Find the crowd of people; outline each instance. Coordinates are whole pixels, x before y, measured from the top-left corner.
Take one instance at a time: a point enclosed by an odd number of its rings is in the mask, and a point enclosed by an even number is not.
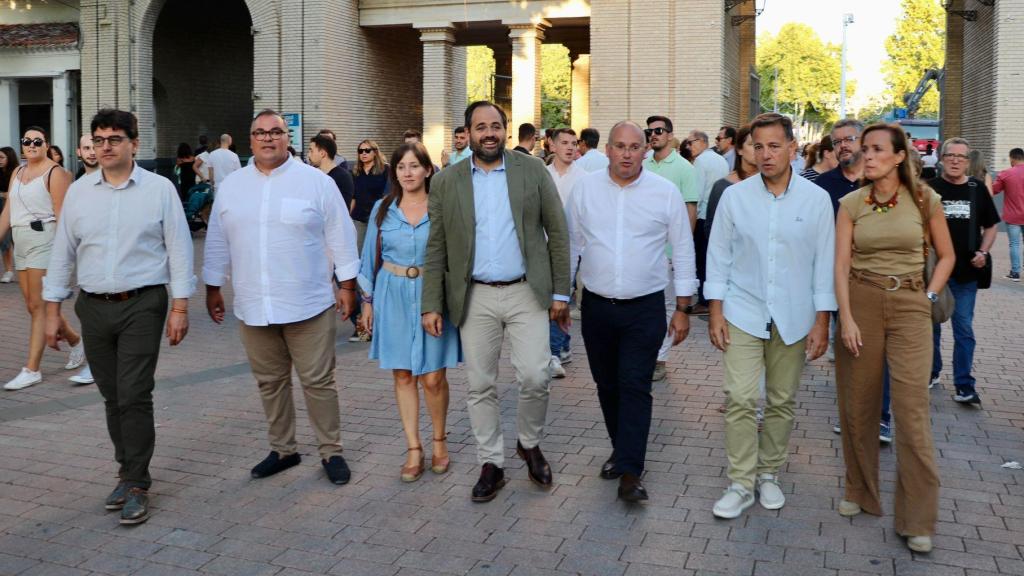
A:
[[[373,139],[359,142],[353,163],[339,155],[335,133],[324,129],[309,140],[305,163],[290,150],[286,120],[272,109],[256,114],[248,137],[253,159],[243,167],[226,133],[215,150],[182,144],[177,152],[178,185],[135,164],[139,130],[133,113],[112,109],[99,110],[77,150],[85,172],[75,181],[52,154],[45,131],[33,126],[22,135],[22,165],[10,147],[0,151],[7,201],[0,216],[0,239],[13,230],[13,263],[32,320],[28,362],[5,390],[38,385],[44,346],[70,345],[69,370],[87,361],[103,398],[120,479],[104,504],[130,526],[149,518],[149,463],[155,447],[152,394],[161,338],[176,346],[188,335],[189,300],[196,290],[191,235],[182,206],[198,185],[213,187],[202,265],[206,312],[219,325],[230,308],[221,290],[230,281],[242,340],[266,415],[270,453],[250,470],[253,478],[266,478],[299,464],[291,370],[298,374],[325,475],[334,485],[352,478],[342,443],[334,348],[338,317],[355,325],[352,340],[369,341],[369,357],[391,373],[407,451],[398,476],[413,483],[427,471],[426,450],[420,434],[420,387],[431,423],[430,471],[448,472],[447,419],[450,392],[446,371],[462,364],[467,374],[467,405],[481,473],[469,496],[476,502],[492,501],[507,482],[502,421],[497,389],[498,359],[507,338],[517,385],[516,450],[530,480],[545,490],[554,480],[542,449],[551,383],[573,359],[569,329],[575,308],[611,448],[597,475],[619,481],[618,497],[631,504],[649,499],[643,479],[653,405],[653,383],[665,378],[668,352],[689,337],[691,315],[707,315],[710,343],[723,353],[725,441],[728,485],[712,510],[719,518],[736,518],[756,502],[770,511],[786,505],[779,473],[785,465],[802,367],[833,349],[846,481],[839,515],[880,514],[879,441],[897,443],[896,529],[914,552],[929,552],[937,518],[939,480],[930,428],[928,390],[940,381],[942,322],[953,324],[953,400],[970,407],[982,403],[972,373],[974,348],[973,315],[977,291],[992,283],[991,249],[1000,219],[991,195],[1003,193],[1012,254],[1009,280],[1019,281],[1021,229],[1024,224],[1024,150],[1010,151],[1011,167],[989,182],[971,175],[971,143],[956,137],[943,142],[933,179],[900,126],[842,120],[800,157],[792,123],[786,116],[764,113],[742,127],[723,126],[713,140],[699,129],[676,141],[672,119],[662,115],[614,124],[601,153],[598,130],[553,129],[542,134],[531,124],[520,125],[516,149],[506,149],[508,119],[501,107],[483,100],[470,105],[438,167],[413,129],[388,157]],[[76,289],[80,336],[62,316],[61,305]],[[890,411],[901,425],[894,435]]]

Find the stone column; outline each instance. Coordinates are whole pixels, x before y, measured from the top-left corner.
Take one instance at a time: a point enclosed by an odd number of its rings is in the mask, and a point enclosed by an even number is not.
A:
[[[0,80],[0,141],[14,143],[18,142],[21,137],[19,130],[19,100],[18,83],[16,79],[5,78]],[[20,150],[19,145],[13,144],[15,150]]]
[[[68,82],[67,73],[52,78],[51,132],[50,137],[51,142],[61,147],[65,156],[65,167],[71,167],[75,159],[75,145],[71,145],[69,136],[70,122],[70,116],[69,103],[71,95]],[[77,145],[77,138],[75,144]]]
[[[579,54],[571,56],[572,67],[571,80],[571,127],[578,134],[590,125],[590,54]]]
[[[439,164],[442,151],[450,148],[453,128],[453,86],[455,82],[453,76],[454,28],[450,26],[420,27],[420,32],[423,51],[423,80],[422,84],[423,122],[423,141],[435,163]]]
[[[531,123],[541,129],[541,44],[544,37],[543,30],[547,27],[546,23],[508,23],[512,45],[512,113],[509,125],[509,133],[514,134],[521,123]]]

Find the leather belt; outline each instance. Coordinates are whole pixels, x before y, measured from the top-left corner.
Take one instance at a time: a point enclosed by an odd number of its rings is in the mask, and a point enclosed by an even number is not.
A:
[[[412,279],[419,277],[423,274],[423,268],[416,266],[405,266],[382,260],[381,267],[396,276],[405,277]]]
[[[637,303],[649,299],[656,296],[659,298],[664,298],[664,291],[660,291],[645,295],[633,298],[625,299],[609,298],[595,293],[585,288],[584,289],[584,294],[592,298],[615,305],[625,305]]]
[[[896,291],[901,289],[922,290],[924,286],[923,274],[920,272],[911,273],[900,275],[883,275],[861,270],[851,269],[850,276],[859,282],[888,291]]]
[[[128,300],[149,290],[159,287],[158,285],[153,285],[116,293],[105,293],[107,294],[91,293],[81,289],[82,294],[90,298],[108,301],[115,301],[119,302]]]
[[[507,281],[497,281],[491,282],[474,279],[473,278],[472,283],[485,285],[493,287],[504,287],[521,283],[526,281],[526,276],[522,276],[516,279]]]

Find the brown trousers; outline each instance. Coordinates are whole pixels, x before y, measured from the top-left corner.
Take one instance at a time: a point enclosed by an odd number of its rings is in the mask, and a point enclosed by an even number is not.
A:
[[[317,438],[320,457],[326,459],[343,451],[340,436],[340,411],[335,379],[335,348],[336,326],[333,306],[325,311],[309,319],[293,323],[264,326],[249,326],[240,323],[241,339],[249,359],[253,375],[257,382],[269,427],[268,435],[271,448],[283,457],[297,452],[295,414],[292,390],[292,368],[293,364],[300,380],[306,401],[308,416]]]
[[[842,325],[837,328],[835,344],[837,389],[846,477],[845,499],[859,504],[864,511],[876,515],[882,515],[879,488],[879,415],[881,410],[884,369],[888,362],[892,409],[898,428],[895,438],[897,461],[897,480],[894,500],[895,530],[902,535],[923,536],[934,534],[938,505],[939,481],[935,460],[930,418],[930,400],[928,388],[932,354],[931,323],[931,305],[924,293],[920,277],[897,290],[890,291],[850,276],[850,310],[860,331],[863,344],[858,358],[853,357],[842,342]]]

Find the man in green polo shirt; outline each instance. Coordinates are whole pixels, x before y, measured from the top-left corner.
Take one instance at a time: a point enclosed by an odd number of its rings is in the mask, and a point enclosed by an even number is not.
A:
[[[673,138],[673,125],[669,118],[657,115],[648,117],[646,121],[647,127],[645,133],[648,138],[653,154],[643,160],[643,168],[665,178],[674,184],[682,195],[689,218],[691,234],[695,226],[697,214],[697,205],[699,198],[695,170],[691,163],[681,156],[672,144]],[[668,353],[672,345],[672,338],[667,336],[659,352],[653,378],[655,382],[663,380],[667,374],[666,363]],[[666,316],[669,322],[675,309],[675,294],[670,272],[670,281],[665,290]],[[666,259],[666,266],[671,266],[670,260]]]

